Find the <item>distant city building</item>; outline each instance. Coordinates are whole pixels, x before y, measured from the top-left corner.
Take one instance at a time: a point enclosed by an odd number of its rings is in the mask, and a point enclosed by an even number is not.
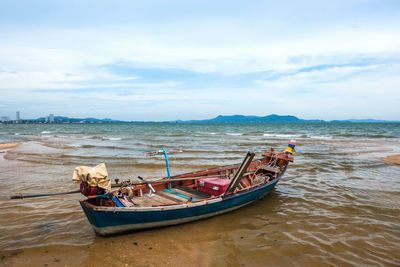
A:
[[[6,122],[11,121],[10,117],[8,116],[2,116],[1,118],[1,122]]]
[[[50,123],[54,123],[54,114],[49,114],[49,121]]]
[[[16,121],[19,122],[20,120],[20,111],[16,111]]]

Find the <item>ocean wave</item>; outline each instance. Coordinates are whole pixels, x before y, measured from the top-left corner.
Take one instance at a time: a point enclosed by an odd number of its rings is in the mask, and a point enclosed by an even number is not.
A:
[[[268,137],[275,137],[275,134],[264,133],[263,136]]]
[[[225,133],[226,135],[235,136],[241,136],[244,134],[242,133],[230,133],[229,132]]]
[[[78,147],[82,147],[82,145],[76,144],[66,144],[67,147],[72,147],[77,148]]]
[[[119,137],[104,137],[103,135],[102,139],[104,140],[115,141],[119,141],[123,139]]]
[[[41,134],[50,134],[52,132],[50,131],[42,131]]]
[[[104,138],[101,136],[94,135],[92,136],[84,136],[84,139],[100,139],[100,140]]]
[[[268,137],[285,138],[297,138],[302,136],[303,135],[295,134],[278,134],[264,133],[263,135],[264,137]]]
[[[116,146],[106,146],[96,145],[86,144],[82,145],[78,144],[66,144],[67,147],[81,148],[88,149],[95,148],[102,149],[119,150],[131,150],[131,148]]]
[[[329,140],[330,140],[334,137],[330,136],[324,136],[310,135],[309,138],[314,139]]]
[[[215,135],[218,133],[214,132],[205,132],[199,131],[195,133],[199,135],[197,136],[210,135]]]
[[[144,157],[143,151],[158,151],[162,146],[172,149],[180,149],[185,152],[170,156],[171,175],[241,162],[249,147],[260,157],[260,153],[272,146],[280,153],[294,134],[299,135],[298,150],[295,159],[275,189],[268,196],[236,214],[227,214],[212,220],[177,227],[176,242],[191,244],[182,228],[200,230],[192,231],[197,239],[202,240],[194,249],[201,249],[204,242],[217,242],[218,247],[230,242],[232,248],[222,252],[223,256],[234,253],[237,246],[242,250],[233,264],[246,262],[250,265],[261,265],[266,259],[265,249],[274,249],[276,258],[286,265],[296,260],[296,247],[299,243],[310,255],[299,261],[299,265],[347,265],[396,265],[400,232],[398,228],[399,200],[399,186],[400,168],[381,162],[385,155],[400,154],[400,128],[396,125],[382,126],[382,138],[367,138],[373,135],[368,125],[345,124],[338,127],[332,124],[296,124],[212,125],[207,127],[194,125],[127,125],[110,124],[106,125],[58,125],[63,132],[54,129],[52,134],[40,136],[44,128],[34,125],[16,125],[3,136],[4,141],[17,141],[22,143],[18,148],[0,154],[0,192],[4,197],[0,202],[2,206],[0,218],[0,247],[3,266],[15,262],[23,264],[26,252],[35,257],[43,257],[42,265],[46,262],[56,262],[55,257],[65,263],[68,259],[58,252],[42,253],[49,248],[62,246],[74,252],[86,245],[96,246],[95,234],[79,207],[78,201],[84,198],[79,194],[65,195],[61,197],[40,198],[14,202],[4,200],[9,194],[70,191],[78,188],[68,181],[74,168],[81,165],[94,166],[101,162],[105,162],[111,178],[130,178],[140,175],[149,179],[165,177],[167,172],[163,155]],[[155,248],[159,244],[167,244],[169,240],[148,240],[144,237],[137,242]],[[165,127],[164,131],[185,131],[185,137],[164,136],[158,127]],[[102,136],[122,137],[122,141],[105,141]],[[224,257],[211,261],[210,265],[224,265]],[[355,135],[348,138],[342,136],[354,128]],[[123,240],[126,236],[110,237],[117,242]],[[226,133],[245,133],[238,137],[226,135]],[[246,255],[253,252],[256,258],[250,259]],[[343,253],[338,256],[338,251],[350,251],[355,253]],[[77,265],[83,263],[78,260],[71,263]],[[238,224],[228,224],[233,220],[237,220]],[[357,245],[365,249],[354,250]],[[371,236],[370,232],[383,233]],[[332,140],[320,140],[330,136]],[[277,232],[271,232],[271,224]],[[221,222],[228,227],[220,228]],[[384,136],[395,136],[391,140]],[[294,247],[288,253],[287,247]],[[16,131],[21,136],[13,136]],[[198,137],[194,135],[203,130]],[[210,235],[204,236],[205,230]]]

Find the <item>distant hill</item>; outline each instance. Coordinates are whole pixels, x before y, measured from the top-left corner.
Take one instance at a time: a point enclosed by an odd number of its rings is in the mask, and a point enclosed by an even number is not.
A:
[[[238,115],[226,116],[220,115],[212,119],[201,120],[197,120],[181,121],[188,123],[291,123],[314,122],[326,122],[321,120],[306,120],[300,119],[294,116],[288,115],[281,116],[281,115],[272,114],[267,116],[259,117],[261,116],[250,116]]]
[[[189,120],[185,121],[181,120],[167,121],[129,121],[115,120],[107,118],[102,119],[92,118],[72,118],[61,116],[54,116],[54,123],[399,123],[400,121],[390,121],[370,119],[359,119],[337,120],[330,121],[318,120],[308,120],[300,119],[295,116],[289,115],[283,115],[271,114],[273,115],[261,116],[230,115],[228,116],[220,115],[216,117],[211,119],[199,120]],[[18,123],[50,123],[43,117],[31,120],[23,120]],[[14,123],[14,121],[10,121],[8,122],[2,122],[5,123]]]

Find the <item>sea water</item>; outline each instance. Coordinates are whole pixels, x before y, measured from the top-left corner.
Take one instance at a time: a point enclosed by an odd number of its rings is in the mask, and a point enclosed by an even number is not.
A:
[[[216,266],[313,265],[400,265],[400,166],[386,164],[383,160],[388,155],[400,154],[400,124],[366,123],[250,124],[195,124],[141,123],[135,124],[100,124],[0,125],[0,142],[21,142],[19,147],[0,151],[0,265],[60,265],[64,266],[89,265],[146,265]],[[104,238],[95,234],[77,202],[85,198],[79,194],[10,201],[8,197],[13,194],[50,193],[74,190],[78,188],[71,180],[74,167],[83,165],[94,166],[104,161],[111,179],[135,179],[138,175],[151,179],[167,176],[164,157],[156,152],[163,147],[168,151],[171,175],[218,166],[241,162],[247,151],[254,151],[258,157],[273,146],[277,152],[283,151],[291,139],[296,140],[295,160],[276,187],[267,197],[247,207],[221,216],[182,225],[131,233]]]

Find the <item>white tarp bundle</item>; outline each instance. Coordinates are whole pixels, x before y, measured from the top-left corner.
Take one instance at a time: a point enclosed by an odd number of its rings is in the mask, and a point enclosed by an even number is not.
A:
[[[104,163],[101,163],[95,167],[80,166],[75,168],[73,175],[72,180],[75,183],[83,182],[87,182],[89,186],[93,186],[93,187],[97,186],[106,190],[111,193],[111,182],[109,178],[108,179],[108,175],[106,167]]]

